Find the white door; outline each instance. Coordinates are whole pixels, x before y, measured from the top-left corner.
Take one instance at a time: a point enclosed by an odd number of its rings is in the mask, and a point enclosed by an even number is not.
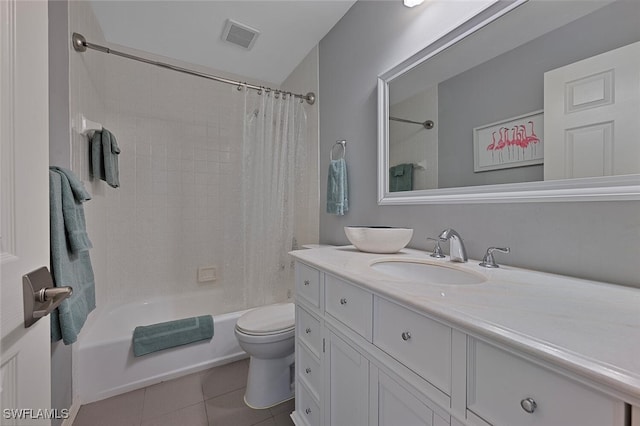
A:
[[[365,357],[336,335],[329,331],[327,341],[327,350],[325,356],[325,379],[327,396],[325,406],[325,424],[332,426],[364,426],[368,424],[369,380],[369,362]]]
[[[49,264],[48,139],[48,12],[46,1],[0,0],[0,134],[1,186],[0,199],[1,243],[0,320],[0,350],[1,400],[0,425],[50,425],[46,411],[51,409],[50,387],[50,321],[48,316],[41,319],[28,329],[24,328],[22,275]]]
[[[544,80],[544,180],[632,174],[640,173],[640,41],[545,73]]]

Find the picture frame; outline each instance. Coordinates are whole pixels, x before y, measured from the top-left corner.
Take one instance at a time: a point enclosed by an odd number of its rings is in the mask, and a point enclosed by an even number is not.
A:
[[[533,112],[482,126],[473,129],[474,172],[479,172],[534,165],[543,164],[544,160],[544,145],[543,141],[544,127],[544,114],[542,109]]]

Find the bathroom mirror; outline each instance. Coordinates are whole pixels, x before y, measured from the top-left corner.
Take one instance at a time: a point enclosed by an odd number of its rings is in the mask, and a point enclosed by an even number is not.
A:
[[[635,0],[520,0],[497,2],[452,32],[380,76],[378,80],[378,204],[618,200],[640,200],[640,3]]]

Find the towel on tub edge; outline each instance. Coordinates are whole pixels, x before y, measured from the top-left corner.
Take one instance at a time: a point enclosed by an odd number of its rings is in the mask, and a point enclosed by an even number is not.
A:
[[[213,337],[214,331],[213,317],[210,315],[204,315],[149,325],[136,327],[133,333],[133,350],[136,357],[169,348],[188,344],[204,340],[208,340]]]

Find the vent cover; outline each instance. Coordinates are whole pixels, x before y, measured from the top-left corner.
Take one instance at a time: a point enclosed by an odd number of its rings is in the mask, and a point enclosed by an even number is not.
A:
[[[222,39],[227,42],[240,46],[248,50],[252,48],[260,32],[252,27],[242,24],[231,19],[227,19],[224,31],[223,30]]]

